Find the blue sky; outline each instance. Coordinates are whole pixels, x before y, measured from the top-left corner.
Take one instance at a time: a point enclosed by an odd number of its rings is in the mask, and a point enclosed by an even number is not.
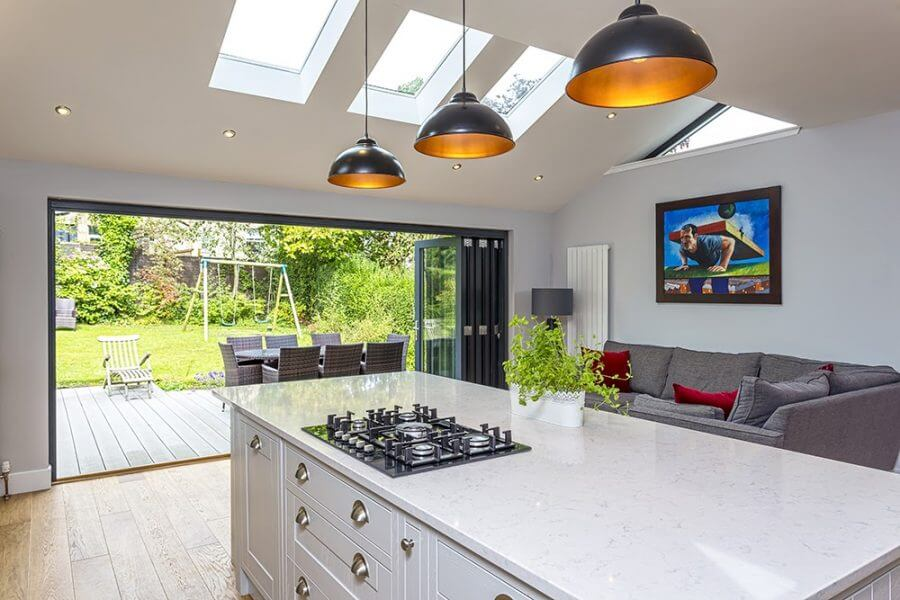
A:
[[[765,253],[765,257],[760,259],[740,261],[740,265],[769,260],[769,199],[758,199],[743,201],[735,203],[737,213],[729,220],[734,224],[743,229],[744,233],[754,241]],[[668,241],[668,234],[673,231],[678,230],[685,224],[692,223],[698,226],[722,220],[718,213],[718,205],[681,209],[667,212],[664,216],[665,236],[665,255],[664,262],[665,266],[677,266],[681,264],[681,260],[679,252],[679,243]]]

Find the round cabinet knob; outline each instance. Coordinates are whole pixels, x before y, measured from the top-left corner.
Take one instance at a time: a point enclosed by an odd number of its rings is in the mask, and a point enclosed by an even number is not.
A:
[[[295,522],[302,527],[307,527],[310,522],[309,517],[307,511],[304,507],[300,507],[296,517]]]
[[[304,483],[308,481],[309,477],[308,470],[305,463],[300,463],[297,468],[295,473],[295,477],[299,482]]]
[[[259,437],[259,435],[254,435],[250,442],[249,443],[249,447],[254,450],[257,451],[261,449],[261,441]]]
[[[364,557],[360,553],[356,553],[351,564],[351,571],[356,578],[364,579],[368,577],[369,571],[367,563]]]
[[[307,599],[310,595],[310,589],[305,577],[300,577],[295,590],[298,597],[302,599]]]
[[[352,521],[358,525],[366,525],[369,521],[369,517],[365,506],[361,500],[355,500],[352,506],[350,517]]]
[[[403,538],[400,543],[401,549],[405,552],[409,552],[413,549],[415,545],[415,541],[411,539],[407,538]]]

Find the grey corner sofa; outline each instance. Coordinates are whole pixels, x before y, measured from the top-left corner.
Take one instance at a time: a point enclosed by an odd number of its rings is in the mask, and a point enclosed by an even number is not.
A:
[[[631,393],[621,393],[619,398],[629,406],[629,416],[884,470],[892,470],[900,466],[900,373],[890,367],[861,365],[772,354],[703,352],[677,348],[607,341],[603,349],[614,352],[630,351],[632,368]],[[735,418],[737,406],[726,416],[720,408],[674,403],[673,383],[705,391],[726,391],[738,389],[746,379],[748,386],[757,380],[779,383],[803,379],[811,374],[819,384],[828,381],[813,398],[773,407],[771,411],[757,412],[753,425]],[[588,393],[586,405],[596,405],[600,399]],[[824,364],[834,364],[834,372],[818,371]]]

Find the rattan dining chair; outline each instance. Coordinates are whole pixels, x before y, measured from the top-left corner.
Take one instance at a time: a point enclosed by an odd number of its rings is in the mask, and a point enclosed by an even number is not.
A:
[[[263,347],[261,334],[254,336],[250,336],[226,337],[226,343],[232,346],[235,352],[239,352],[247,350],[255,350],[264,348]],[[245,365],[249,365],[260,364],[264,361],[258,360],[240,360],[238,364]]]
[[[341,333],[312,333],[311,336],[313,345],[318,346],[337,345],[341,345]]]
[[[367,344],[365,361],[362,365],[362,374],[368,374],[397,372],[402,370],[403,342],[392,342],[378,343],[372,342]]]
[[[297,335],[293,334],[288,334],[284,335],[266,335],[265,340],[266,348],[270,349],[281,348],[295,348],[299,346]]]
[[[322,377],[335,377],[355,375],[359,375],[361,371],[361,364],[363,352],[363,344],[332,345],[326,345],[323,363],[319,370]]]
[[[401,370],[407,370],[407,360],[410,337],[409,335],[405,335],[390,333],[387,337],[387,342],[402,342],[403,346],[401,364]]]
[[[260,364],[238,364],[235,354],[235,349],[233,345],[225,343],[219,343],[224,365],[226,387],[249,385],[262,383],[262,372]],[[225,403],[223,401],[223,411],[225,407]]]
[[[277,369],[266,365],[262,365],[262,375],[263,383],[274,383],[307,379],[316,379],[319,375],[319,368],[320,348],[316,345],[306,347],[281,347]]]

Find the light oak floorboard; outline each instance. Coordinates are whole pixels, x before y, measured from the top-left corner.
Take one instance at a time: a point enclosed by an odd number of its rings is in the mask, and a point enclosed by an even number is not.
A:
[[[101,517],[107,515],[129,511],[129,507],[125,497],[119,485],[119,480],[121,476],[115,477],[105,477],[93,480],[90,482],[92,486],[98,513]]]
[[[36,600],[70,600],[74,599],[73,578],[70,557],[64,507],[61,501],[50,503],[46,502],[51,514],[43,514],[36,509],[31,525],[29,568],[29,598]],[[41,492],[48,499],[53,495],[49,492]],[[62,510],[52,507],[59,506]]]
[[[30,521],[32,506],[32,495],[28,494],[13,495],[6,501],[0,500],[0,527],[17,524]]]
[[[212,544],[216,539],[205,521],[173,480],[167,469],[146,473],[146,478],[170,520],[178,537],[186,549]]]
[[[109,556],[101,556],[74,562],[72,566],[76,600],[119,600],[120,596],[112,566]]]
[[[71,483],[63,486],[70,557],[73,562],[104,555],[108,553],[99,518],[91,481]]]
[[[142,539],[131,511],[108,514],[100,518],[109,549],[111,562],[120,594],[123,600],[154,600],[166,597],[161,582]]]
[[[23,600],[27,599],[30,526],[30,521],[26,521],[0,527],[0,565],[4,566],[0,570],[0,597],[4,600]]]
[[[214,543],[209,545],[197,547],[188,551],[194,564],[212,596],[216,600],[238,600],[240,597],[237,591],[229,556],[219,543]]]

